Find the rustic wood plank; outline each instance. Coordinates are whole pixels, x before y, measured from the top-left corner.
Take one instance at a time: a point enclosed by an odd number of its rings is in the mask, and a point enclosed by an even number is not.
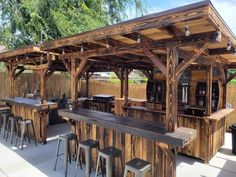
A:
[[[177,128],[175,132],[171,133],[166,131],[164,127],[160,124],[157,124],[149,121],[139,120],[135,120],[134,118],[117,116],[112,114],[95,111],[88,110],[86,109],[81,108],[72,111],[68,110],[59,110],[59,115],[76,121],[80,121],[95,125],[112,129],[116,131],[127,133],[140,137],[146,138],[150,140],[163,142],[164,143],[173,145],[183,147],[188,144],[194,139],[196,134],[195,130],[191,129],[186,129],[182,127]]]

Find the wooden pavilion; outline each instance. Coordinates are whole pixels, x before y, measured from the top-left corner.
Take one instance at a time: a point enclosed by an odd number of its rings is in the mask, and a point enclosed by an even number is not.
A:
[[[227,25],[213,6],[209,0],[145,16],[110,26],[62,38],[44,42],[37,46],[27,46],[0,54],[0,60],[6,63],[9,75],[9,97],[13,98],[14,81],[26,68],[40,72],[42,104],[46,104],[46,80],[56,71],[66,71],[70,73],[71,83],[71,99],[74,111],[60,111],[61,115],[70,119],[72,123],[72,130],[76,132],[80,140],[90,137],[96,138],[102,133],[99,139],[104,145],[112,145],[120,147],[124,153],[124,159],[129,160],[133,157],[138,156],[152,162],[154,169],[151,176],[175,176],[175,155],[178,149],[182,153],[196,157],[208,162],[224,143],[225,118],[233,109],[226,109],[226,99],[227,83],[235,77],[236,73],[228,75],[226,70],[236,68],[236,38]],[[119,103],[122,107],[121,111],[116,112],[117,115],[111,118],[111,125],[106,114],[96,115],[88,113],[84,110],[77,107],[78,95],[78,81],[83,75],[88,82],[90,74],[94,72],[105,72],[114,71],[121,82],[121,91],[120,96],[124,100]],[[147,103],[142,107],[138,107],[131,104],[128,94],[128,75],[133,69],[141,70],[149,80],[147,90]],[[131,120],[127,117],[127,124],[117,121],[121,114],[144,120]],[[154,134],[147,130],[150,122],[156,124]],[[22,114],[20,110],[16,111],[12,105],[15,114]],[[133,127],[131,123],[134,123],[134,129],[128,130],[127,126]],[[46,111],[42,117],[42,121],[45,122]],[[134,145],[138,151],[134,153]],[[117,129],[116,123],[122,128]],[[147,125],[146,129],[140,125]],[[6,98],[2,101],[8,102]],[[180,100],[179,96],[185,99]],[[43,135],[45,141],[46,135]],[[188,127],[187,129],[181,127]]]

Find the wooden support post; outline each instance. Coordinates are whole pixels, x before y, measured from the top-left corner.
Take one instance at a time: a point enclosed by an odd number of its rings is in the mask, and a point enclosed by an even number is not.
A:
[[[224,72],[224,77],[225,77],[223,81],[223,108],[226,108],[227,100],[227,82],[226,84],[227,78],[227,69],[225,69]]]
[[[86,82],[86,97],[88,97],[89,93],[89,72],[86,72],[85,76]]]
[[[14,98],[14,77],[16,69],[16,66],[11,65],[7,65],[8,75],[9,86],[8,91],[8,96],[12,98]]]
[[[168,131],[172,132],[176,130],[177,126],[177,98],[178,82],[178,78],[176,75],[176,67],[178,63],[178,51],[177,44],[175,43],[171,43],[167,45],[167,66],[166,89],[166,117],[165,124],[167,128]]]
[[[207,115],[211,115],[212,111],[212,66],[207,66],[207,88],[206,97],[207,95],[206,100],[206,113]]]
[[[124,70],[125,69],[121,68],[120,75],[120,83],[121,81],[120,86],[120,98],[124,98],[124,78],[125,80],[124,74]]]
[[[77,107],[78,90],[78,80],[76,76],[76,72],[77,64],[76,59],[72,59],[71,62],[71,101],[73,105],[73,109],[76,109]]]
[[[129,82],[128,84],[129,80],[129,77],[128,79],[129,73],[128,69],[125,69],[125,81],[124,85],[125,83],[124,96],[125,102],[125,106],[128,106],[128,98],[129,86]]]

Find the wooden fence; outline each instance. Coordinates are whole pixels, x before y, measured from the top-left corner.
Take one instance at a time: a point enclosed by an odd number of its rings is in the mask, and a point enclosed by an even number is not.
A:
[[[70,95],[70,80],[67,74],[53,74],[47,82],[47,98],[60,98],[64,93],[68,98]],[[35,89],[40,88],[40,83],[38,75],[35,73],[24,73],[16,79],[14,87],[15,87],[15,96],[25,97],[28,92],[32,92]],[[120,85],[106,82],[90,81],[89,84],[89,95],[106,94],[115,95],[116,97],[120,97]],[[134,98],[146,99],[146,84],[129,84],[129,97]],[[0,99],[7,96],[8,81],[7,83],[7,74],[1,71],[0,76]],[[236,85],[230,85],[229,83],[227,94],[227,102],[231,104],[233,108],[236,108]],[[234,111],[232,114],[227,117],[226,122],[228,128],[232,123],[236,123],[236,116]],[[84,79],[79,84],[79,96],[85,96],[85,92],[86,88]]]

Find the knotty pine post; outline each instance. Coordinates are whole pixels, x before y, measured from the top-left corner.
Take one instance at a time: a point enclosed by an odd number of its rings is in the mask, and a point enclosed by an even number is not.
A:
[[[77,105],[78,99],[77,101],[78,95],[78,80],[76,76],[77,63],[76,59],[71,59],[71,76],[70,74],[71,78],[71,101],[73,105],[73,110],[76,109],[78,104]]]
[[[121,74],[120,83],[121,81],[120,88],[120,98],[123,98],[124,96],[124,70],[122,67],[120,73],[121,73],[120,76]]]
[[[206,115],[209,115],[207,116],[211,115],[212,111],[212,66],[207,66],[207,84],[206,99]]]
[[[128,106],[128,99],[129,85],[129,80],[128,75],[129,77],[129,72],[127,68],[125,70],[125,88],[124,92],[125,106]]]
[[[224,72],[224,76],[225,78],[223,80],[223,108],[226,108],[227,98],[227,82],[226,84],[227,80],[227,69],[225,69]]]
[[[86,97],[88,97],[89,93],[89,72],[87,71],[85,75],[86,83]]]
[[[9,84],[8,87],[9,85],[8,91],[8,95],[10,98],[14,98],[14,75],[16,70],[16,66],[11,65],[7,65],[8,77]]]
[[[39,70],[40,80],[41,84],[40,85],[41,103],[44,104],[47,102],[46,97],[46,73],[48,69],[49,68],[44,68]],[[42,138],[41,140],[43,144],[46,144],[47,134],[46,123],[47,125],[47,115],[46,110],[43,110],[41,113],[41,122],[42,120],[41,125],[42,123],[41,128],[41,138]]]
[[[167,44],[167,63],[166,70],[167,68],[166,87],[166,117],[165,124],[169,132],[173,132],[176,130],[177,126],[177,100],[178,82],[178,78],[176,75],[176,67],[178,63],[178,52],[177,43],[171,43]]]

